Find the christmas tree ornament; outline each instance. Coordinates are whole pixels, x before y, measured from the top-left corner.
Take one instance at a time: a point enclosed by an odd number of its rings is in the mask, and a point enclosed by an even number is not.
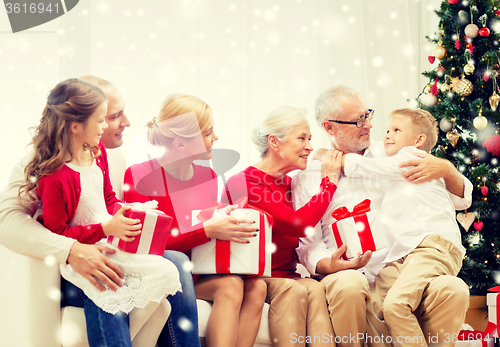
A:
[[[481,222],[475,222],[474,225],[474,227],[478,232],[482,230],[483,226],[483,223]]]
[[[492,95],[489,98],[489,102],[490,106],[493,111],[496,111],[497,108],[500,100],[500,96],[494,91]]]
[[[452,90],[457,93],[461,96],[467,96],[471,94],[473,90],[473,84],[468,80],[463,77],[462,77],[455,88]]]
[[[465,28],[464,32],[469,38],[473,38],[477,37],[479,30],[479,28],[474,24],[468,24]]]
[[[481,186],[481,191],[484,196],[487,196],[488,192],[488,187],[484,186],[482,188]]]
[[[427,84],[424,88],[424,92],[425,94],[429,94],[430,92],[431,84]]]
[[[464,66],[464,70],[463,68],[465,74],[468,75],[469,75],[473,74],[475,70],[475,66],[473,64],[469,63],[468,63]]]
[[[441,84],[439,88],[440,90],[443,94],[447,93],[450,89],[450,85],[449,85],[445,83]]]
[[[485,129],[488,123],[487,118],[483,116],[480,113],[480,115],[474,118],[473,123],[474,127],[479,130]]]
[[[486,147],[487,151],[491,153],[495,156],[499,156],[500,154],[500,135],[493,135],[486,138],[486,139],[482,144],[482,146]]]
[[[479,35],[485,37],[489,36],[490,32],[491,31],[487,28],[486,27],[486,23],[488,18],[486,14],[484,14],[479,17],[479,21],[482,25],[482,27],[479,31]]]
[[[490,30],[486,27],[484,27],[480,29],[478,33],[479,33],[480,36],[485,37],[489,36],[490,34]]]
[[[439,95],[438,94],[438,89],[437,85],[438,81],[438,77],[436,77],[435,82],[430,88],[430,93],[435,96]]]
[[[457,220],[462,226],[465,230],[466,231],[468,231],[475,219],[475,217],[474,213],[470,212],[465,212],[467,213],[458,213],[457,216]]]
[[[428,107],[431,107],[436,105],[438,101],[437,97],[434,95],[430,93],[424,93],[419,99],[421,103]]]
[[[490,73],[487,69],[487,72],[486,70],[483,76],[484,81],[488,81],[489,79]]]
[[[455,47],[457,50],[461,48],[461,44],[459,40],[456,40],[455,43]]]
[[[442,59],[447,56],[447,51],[445,47],[443,46],[441,41],[439,41],[437,46],[434,51],[434,55],[436,58],[441,60]]]
[[[500,9],[495,9],[494,13],[495,15],[496,16],[500,18]]]
[[[451,131],[453,127],[453,123],[449,120],[446,118],[442,118],[439,123],[439,126],[442,131],[446,133],[447,132]]]
[[[460,136],[454,129],[453,131],[449,131],[446,135],[446,137],[452,146],[455,147],[457,143]]]
[[[460,1],[458,0],[448,0],[448,3],[451,4],[456,4]]]
[[[428,60],[432,65],[435,61],[435,58],[437,57],[434,56],[428,56]]]

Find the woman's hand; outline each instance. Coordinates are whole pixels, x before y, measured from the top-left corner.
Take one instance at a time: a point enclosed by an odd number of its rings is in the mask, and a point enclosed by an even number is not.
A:
[[[245,238],[253,237],[257,236],[258,227],[244,224],[254,224],[255,221],[248,219],[240,219],[232,217],[228,215],[230,212],[238,207],[237,205],[229,205],[217,211],[212,218],[205,222],[203,224],[205,232],[208,238],[213,238],[223,240],[233,241],[239,243],[250,243]]]
[[[323,157],[321,169],[323,177],[327,175],[331,183],[337,184],[339,179],[342,166],[343,156],[343,152],[338,150],[332,149],[327,151]]]
[[[133,241],[137,235],[141,233],[142,224],[140,224],[140,219],[133,219],[125,217],[125,212],[132,207],[126,205],[122,205],[122,206],[115,214],[112,219],[102,223],[103,231],[106,236],[113,236],[117,237],[126,242]]]

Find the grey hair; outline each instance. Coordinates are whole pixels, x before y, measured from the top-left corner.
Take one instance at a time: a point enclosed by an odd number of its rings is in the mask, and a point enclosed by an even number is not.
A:
[[[341,114],[343,111],[340,101],[341,97],[346,97],[351,98],[355,97],[363,101],[361,94],[354,89],[350,87],[344,85],[340,85],[331,87],[320,94],[315,103],[315,113],[316,119],[320,127],[323,128],[323,123],[328,119],[339,119]]]
[[[256,146],[262,158],[267,153],[269,146],[268,139],[270,135],[275,135],[279,141],[281,140],[292,131],[293,128],[307,121],[307,110],[304,108],[299,108],[288,106],[284,106],[272,111],[258,127],[254,128],[252,136],[252,141]]]

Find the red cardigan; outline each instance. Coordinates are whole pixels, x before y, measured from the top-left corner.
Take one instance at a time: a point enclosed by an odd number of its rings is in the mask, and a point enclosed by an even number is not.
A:
[[[95,224],[84,226],[74,226],[70,227],[69,224],[74,217],[78,206],[81,192],[79,173],[64,165],[60,170],[50,175],[42,177],[39,181],[37,193],[42,203],[42,215],[38,216],[38,221],[51,231],[58,234],[75,239],[81,243],[92,244],[97,242],[105,237],[101,224]],[[96,159],[96,163],[103,173],[104,179],[104,185],[103,189],[106,206],[109,213],[112,214],[115,203],[121,203],[116,197],[110,182],[106,151],[101,141],[99,145],[101,155]]]
[[[303,207],[295,211],[292,204],[291,185],[292,179],[288,176],[276,178],[254,167],[250,166],[243,171],[231,177],[227,182],[222,201],[228,203],[232,203],[244,196],[248,197],[248,203],[267,212],[273,216],[274,224],[272,231],[272,241],[277,250],[272,254],[272,277],[283,277],[287,278],[300,277],[296,272],[297,256],[295,251],[300,237],[306,237],[306,227],[314,227],[324,215],[336,190],[336,185],[323,178],[320,191]]]
[[[175,178],[166,172],[159,164],[156,159],[133,165],[126,170],[124,180],[124,202],[145,202],[151,200],[158,200],[158,209],[162,211],[173,218],[172,229],[167,242],[166,249],[184,252],[190,257],[190,250],[194,247],[210,241],[205,232],[201,223],[192,226],[191,218],[193,210],[205,209],[212,206],[212,202],[217,200],[217,178],[215,172],[208,167],[193,164],[194,174],[190,180],[182,181]]]

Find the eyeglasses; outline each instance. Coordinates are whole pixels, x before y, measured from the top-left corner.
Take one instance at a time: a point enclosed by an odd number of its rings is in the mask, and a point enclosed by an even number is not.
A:
[[[369,109],[367,114],[359,117],[357,121],[352,122],[350,121],[330,120],[327,121],[343,124],[347,124],[356,125],[358,129],[359,128],[363,127],[367,119],[371,121],[372,120],[374,115],[374,111],[373,109]]]

